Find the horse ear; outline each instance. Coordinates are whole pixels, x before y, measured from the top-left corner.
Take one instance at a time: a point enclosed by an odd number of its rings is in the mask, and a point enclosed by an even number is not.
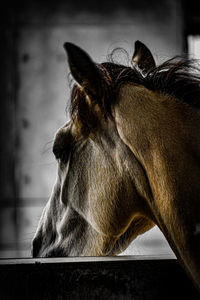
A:
[[[67,42],[64,45],[64,49],[66,50],[68,58],[68,61],[71,73],[74,78],[83,89],[85,92],[91,96],[94,96],[97,92],[101,78],[100,74],[95,64],[86,52],[79,47],[71,43]]]
[[[156,65],[155,61],[151,52],[142,42],[138,41],[136,41],[135,44],[135,50],[132,59],[132,64],[133,66],[137,66],[143,71],[146,73],[150,70],[156,66]]]

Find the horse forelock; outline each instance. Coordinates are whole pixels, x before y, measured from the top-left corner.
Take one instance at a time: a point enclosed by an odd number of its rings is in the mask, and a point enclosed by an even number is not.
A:
[[[114,105],[117,99],[118,91],[119,87],[124,83],[129,82],[141,85],[150,90],[172,96],[189,105],[198,108],[200,107],[200,72],[197,61],[179,57],[175,57],[166,61],[160,65],[151,69],[145,75],[138,67],[129,67],[111,62],[105,62],[101,64],[96,64],[101,74],[102,82],[101,80],[99,92],[94,97],[90,97],[91,101],[94,105],[88,105],[87,94],[76,84],[73,86],[71,94],[71,109],[70,109],[72,120],[78,120],[87,133],[98,126],[99,120],[94,112],[94,107],[96,103],[99,106],[102,118],[107,118],[107,116],[112,116],[111,111],[111,106]]]

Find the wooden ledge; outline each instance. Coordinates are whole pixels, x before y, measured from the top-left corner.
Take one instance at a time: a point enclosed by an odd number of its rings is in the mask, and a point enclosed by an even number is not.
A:
[[[80,263],[85,262],[89,263],[96,262],[109,262],[116,261],[114,262],[125,261],[133,261],[138,260],[136,261],[153,260],[165,260],[176,259],[175,255],[168,254],[170,255],[140,255],[122,256],[94,257],[69,257],[47,258],[21,258],[1,259],[0,257],[0,265],[12,265],[31,264],[35,264],[39,263],[44,264],[53,264],[58,263],[56,264],[69,263]]]
[[[107,257],[83,257],[31,259],[0,259],[0,300],[21,299],[33,299],[64,300],[79,299],[83,300],[98,299],[103,300],[122,299],[142,300],[186,299],[197,300],[200,296],[174,257],[175,256],[129,256]]]

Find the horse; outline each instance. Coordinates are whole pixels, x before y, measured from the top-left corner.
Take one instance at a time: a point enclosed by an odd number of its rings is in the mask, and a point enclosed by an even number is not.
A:
[[[64,44],[68,59],[69,68],[74,80],[74,84],[71,93],[71,119],[58,130],[54,138],[53,151],[58,164],[57,178],[51,196],[44,209],[32,244],[32,257],[85,256],[105,256],[116,255],[124,251],[136,237],[150,229],[156,224],[163,233],[177,258],[195,284],[200,290],[200,122],[200,79],[194,63],[189,59],[178,57],[172,58],[157,66],[154,58],[147,46],[140,41],[136,41],[130,66],[126,66],[110,61],[96,64],[83,49],[69,42]]]

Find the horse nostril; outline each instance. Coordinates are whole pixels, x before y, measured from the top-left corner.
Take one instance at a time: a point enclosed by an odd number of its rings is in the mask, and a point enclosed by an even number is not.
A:
[[[41,239],[37,237],[33,239],[32,244],[32,252],[31,250],[32,254],[33,259],[34,258],[38,257],[39,251],[40,253],[41,245]]]

